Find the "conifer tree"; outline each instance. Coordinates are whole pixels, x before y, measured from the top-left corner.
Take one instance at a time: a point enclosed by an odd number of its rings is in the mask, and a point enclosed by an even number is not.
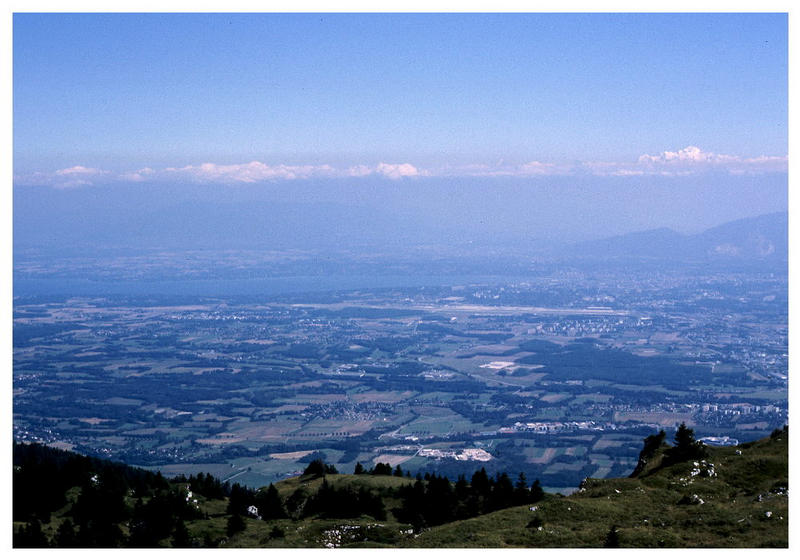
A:
[[[541,486],[539,479],[536,479],[532,485],[530,491],[530,499],[531,503],[534,503],[543,500],[545,495],[543,488]]]
[[[226,534],[229,538],[238,533],[242,531],[246,528],[246,523],[243,517],[237,513],[235,513],[229,517],[226,527]]]
[[[16,548],[43,548],[51,546],[49,541],[44,533],[43,534],[41,523],[37,517],[35,517],[18,531],[13,534],[13,546]]]
[[[606,548],[619,548],[620,544],[618,532],[618,529],[616,525],[612,525],[609,531],[606,535],[603,546]]]
[[[183,520],[180,518],[177,522],[173,531],[172,539],[171,543],[173,548],[187,548],[191,546],[191,543],[188,531]]]
[[[676,432],[674,439],[674,447],[667,452],[668,457],[672,462],[676,462],[685,460],[703,458],[706,454],[701,443],[696,441],[694,435],[694,430],[686,426],[685,423],[681,423]]]
[[[79,546],[79,544],[75,528],[71,520],[67,517],[61,524],[56,532],[54,546],[61,548],[73,548]]]
[[[271,482],[269,486],[266,490],[262,489],[256,494],[255,504],[262,519],[266,520],[284,518],[288,517],[287,513],[279,494],[274,485]]]
[[[520,472],[514,488],[513,499],[514,506],[529,503],[530,499],[530,491],[528,487],[526,478],[524,473]]]

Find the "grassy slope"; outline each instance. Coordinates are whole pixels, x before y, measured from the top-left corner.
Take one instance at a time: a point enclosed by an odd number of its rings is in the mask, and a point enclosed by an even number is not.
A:
[[[367,546],[374,547],[389,546],[396,547],[408,542],[413,538],[400,532],[410,529],[410,525],[398,523],[391,514],[391,508],[401,505],[399,500],[388,498],[384,500],[387,512],[387,521],[377,521],[367,516],[356,519],[330,519],[310,518],[299,520],[284,519],[271,521],[247,520],[247,529],[228,540],[223,546],[236,547],[276,547],[280,548],[303,547],[324,547],[329,543],[338,546]],[[406,484],[413,484],[414,480],[402,477],[341,474],[337,475],[326,475],[328,482],[335,487],[350,486],[357,488],[362,486],[372,489],[394,488]],[[322,477],[301,476],[280,481],[275,485],[284,500],[301,487],[314,494],[322,483]],[[203,522],[220,533],[224,533],[226,517]],[[279,527],[284,533],[284,537],[269,537],[272,527]]]
[[[389,514],[388,521],[378,522],[366,517],[356,520],[332,520],[310,519],[301,521],[249,522],[248,530],[228,541],[227,546],[262,546],[295,547],[322,546],[333,541],[337,546],[450,547],[602,547],[612,524],[617,526],[620,545],[626,547],[782,547],[788,546],[788,434],[730,448],[710,448],[706,464],[690,462],[662,468],[659,454],[650,461],[647,469],[637,478],[587,480],[584,490],[571,496],[550,496],[530,511],[529,506],[516,507],[430,529],[417,536],[401,534],[408,526],[396,523]],[[405,479],[389,477],[356,477],[351,474],[328,477],[333,484],[352,483],[377,486],[402,484]],[[322,480],[306,480],[302,477],[281,482],[278,489],[287,494],[305,483],[313,490]],[[286,531],[286,537],[269,539],[266,532],[276,524]],[[706,476],[707,470],[703,467],[712,467],[714,476]]]
[[[620,545],[626,547],[788,547],[788,433],[775,438],[762,440],[734,448],[710,448],[707,463],[712,464],[716,476],[692,475],[693,462],[683,463],[664,468],[655,459],[638,478],[620,479],[590,479],[579,493],[566,497],[551,497],[540,503],[533,513],[527,506],[508,509],[483,516],[430,529],[413,541],[413,546],[428,547],[601,547],[612,525],[617,525]],[[704,503],[678,504],[683,499],[697,495]]]
[[[414,479],[400,477],[379,475],[375,476],[369,475],[339,474],[335,475],[326,475],[328,482],[337,487],[343,487],[352,486],[356,488],[363,486],[371,489],[392,488],[414,483]],[[277,482],[275,486],[284,500],[299,487],[304,487],[312,493],[316,492],[322,483],[322,477],[300,476]]]
[[[661,468],[659,455],[650,461],[646,470],[637,478],[588,480],[581,492],[568,496],[549,496],[530,511],[528,506],[521,506],[429,529],[418,535],[407,534],[410,525],[397,523],[390,510],[400,503],[395,497],[385,499],[388,520],[380,521],[367,517],[356,519],[316,519],[263,521],[248,519],[246,530],[219,544],[230,547],[323,547],[327,546],[414,547],[601,547],[611,526],[616,524],[621,547],[786,547],[788,539],[788,433],[732,448],[709,448],[708,461],[717,476],[692,475],[692,462]],[[205,533],[215,541],[224,538],[228,517],[225,513],[227,500],[206,500],[199,496],[201,509],[210,518],[186,522],[191,537],[202,540]],[[390,476],[328,475],[328,481],[334,485],[363,485],[376,490],[414,482],[410,479]],[[323,479],[304,476],[278,482],[276,486],[284,499],[301,486],[314,493]],[[44,529],[51,537],[70,505],[55,513]],[[680,504],[682,499],[697,495],[704,503]],[[269,536],[275,526],[284,532],[283,536]],[[70,503],[76,498],[77,488],[70,491]]]

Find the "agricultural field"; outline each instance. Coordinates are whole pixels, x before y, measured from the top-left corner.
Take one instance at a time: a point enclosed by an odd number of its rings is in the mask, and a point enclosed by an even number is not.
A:
[[[37,441],[175,474],[207,470],[222,479],[257,486],[289,477],[316,455],[348,472],[357,464],[389,463],[412,473],[434,471],[453,476],[482,466],[493,472],[522,472],[551,489],[575,488],[585,476],[622,476],[634,465],[644,436],[686,422],[701,436],[727,436],[744,441],[755,439],[786,423],[786,310],[767,297],[762,308],[753,304],[751,314],[772,320],[726,324],[724,305],[681,307],[697,291],[698,279],[690,278],[680,288],[636,290],[620,283],[611,306],[598,307],[552,295],[530,284],[377,290],[253,298],[210,298],[177,296],[17,298],[14,303],[14,436],[18,441]],[[783,287],[757,276],[734,283],[715,277],[703,281],[736,302],[740,290],[774,293]],[[667,297],[673,302],[667,313],[659,310]]]

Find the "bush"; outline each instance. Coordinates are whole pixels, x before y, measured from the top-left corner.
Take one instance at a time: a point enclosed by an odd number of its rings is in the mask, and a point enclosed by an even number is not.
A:
[[[310,462],[304,471],[303,475],[321,476],[327,474],[338,474],[336,467],[332,464],[326,464],[320,459],[316,459]]]

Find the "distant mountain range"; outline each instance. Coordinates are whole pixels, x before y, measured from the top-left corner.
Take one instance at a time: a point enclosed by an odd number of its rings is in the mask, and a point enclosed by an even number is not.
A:
[[[676,259],[769,260],[777,262],[787,259],[788,215],[784,212],[731,222],[695,235],[685,235],[663,228],[571,245],[573,239],[597,238],[606,232],[633,229],[631,214],[656,215],[673,223],[680,223],[673,214],[646,206],[612,208],[614,197],[594,195],[593,206],[584,200],[566,198],[551,207],[524,190],[498,191],[497,196],[515,202],[493,207],[485,197],[485,186],[473,185],[458,197],[446,197],[448,186],[414,194],[385,185],[353,194],[348,189],[308,185],[296,192],[282,195],[252,190],[144,185],[133,188],[104,188],[58,191],[20,188],[14,191],[13,241],[15,249],[44,248],[62,255],[78,249],[95,253],[100,249],[151,250],[223,250],[256,249],[320,251],[385,252],[402,255],[417,247],[440,247],[442,256],[455,256],[465,248],[477,255],[535,253],[560,258],[591,256],[599,258],[652,257]],[[517,208],[530,208],[527,214]]]
[[[783,261],[788,259],[788,214],[781,212],[732,221],[693,235],[683,235],[666,227],[574,244],[567,251],[570,255],[605,258],[654,258],[692,260],[758,260]]]

